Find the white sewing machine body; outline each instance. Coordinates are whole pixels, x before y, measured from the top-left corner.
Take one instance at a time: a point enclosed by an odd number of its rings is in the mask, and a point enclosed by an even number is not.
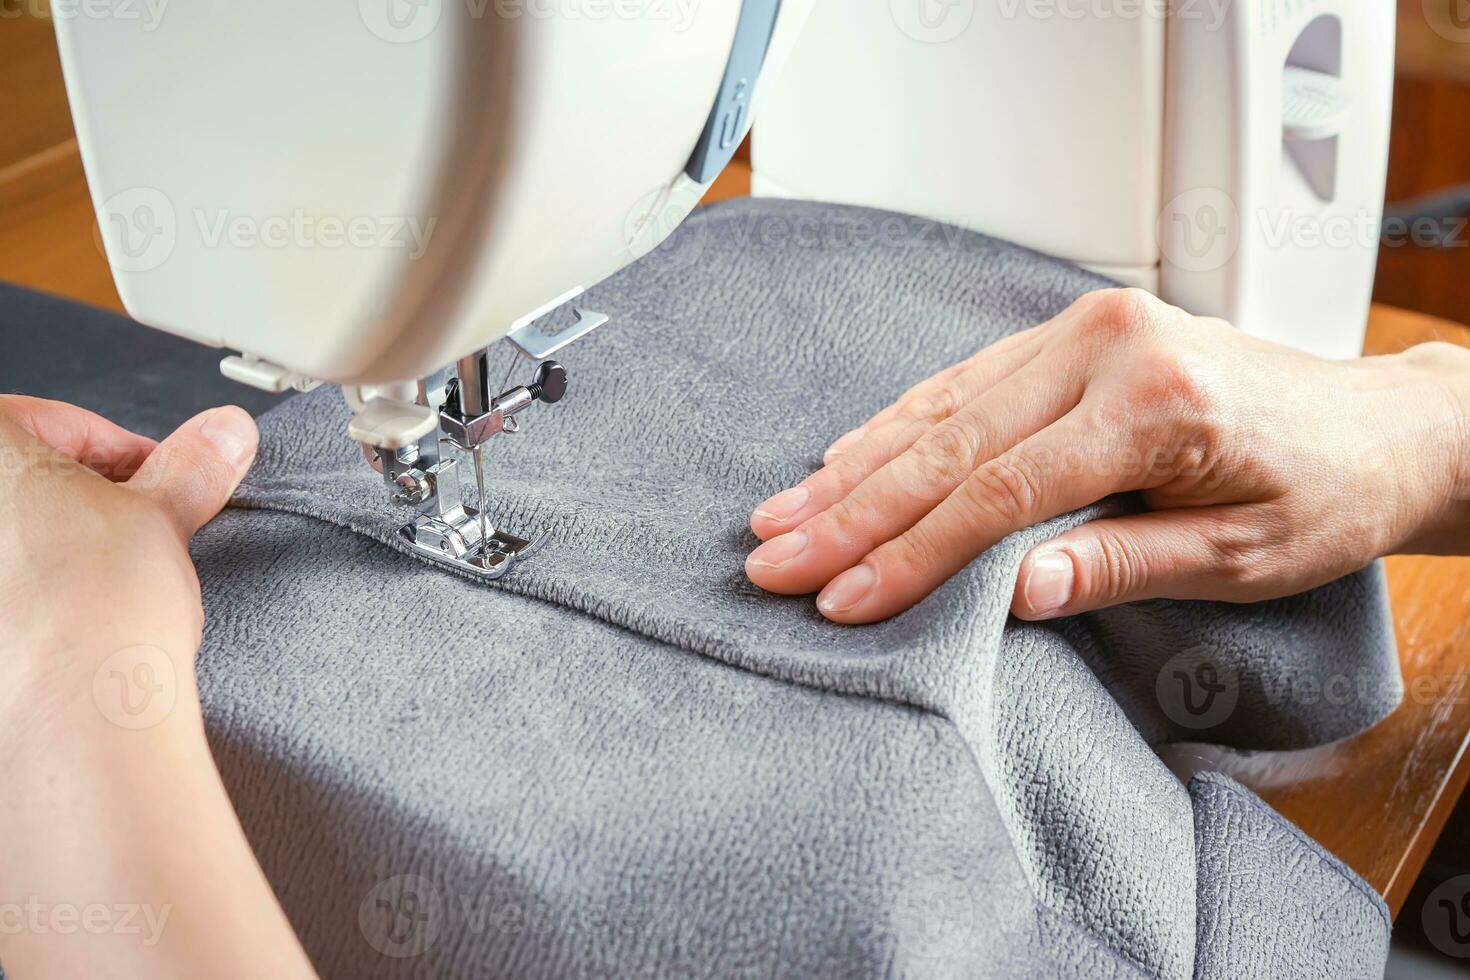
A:
[[[1382,0],[1172,0],[954,0],[897,0],[891,3],[819,3],[754,132],[755,193],[839,201],[933,217],[1064,257],[1198,313],[1225,317],[1253,334],[1335,358],[1360,354],[1375,268],[1386,171],[1395,27],[1393,5]]]
[[[579,6],[580,17],[544,5],[443,0],[368,0],[345,4],[193,1],[169,5],[152,28],[119,18],[57,17],[55,23],[77,133],[103,240],[124,306],[139,321],[210,345],[242,350],[311,379],[363,385],[421,378],[506,334],[523,316],[609,275],[660,242],[697,202],[704,184],[684,172],[717,97],[733,45],[742,5],[643,2]],[[794,40],[810,0],[786,0],[765,55],[776,64]],[[728,137],[738,143],[749,124],[750,91]]]

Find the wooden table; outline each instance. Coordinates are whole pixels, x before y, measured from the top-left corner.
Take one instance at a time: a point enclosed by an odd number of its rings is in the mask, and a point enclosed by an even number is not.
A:
[[[1400,651],[1410,696],[1390,718],[1365,735],[1317,750],[1291,753],[1219,753],[1215,764],[1247,784],[1379,888],[1396,914],[1469,777],[1467,675],[1470,671],[1470,559],[1395,558],[1387,563]],[[96,237],[85,183],[54,66],[55,51],[45,47],[41,58],[21,42],[49,29],[7,20],[0,36],[0,80],[10,94],[7,121],[16,120],[0,141],[0,278],[114,309],[121,309]],[[1433,337],[1470,345],[1470,330],[1430,318],[1375,306],[1367,346],[1374,352],[1393,351]],[[708,200],[748,194],[749,166],[738,160],[715,183]],[[14,65],[39,64],[40,84],[32,72],[22,85],[9,75]]]

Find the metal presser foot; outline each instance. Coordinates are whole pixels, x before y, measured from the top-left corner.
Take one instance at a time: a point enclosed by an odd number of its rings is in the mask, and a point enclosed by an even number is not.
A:
[[[544,531],[531,540],[497,530],[492,532],[486,545],[482,546],[479,528],[479,513],[472,507],[460,505],[441,517],[423,516],[399,529],[399,533],[416,553],[435,561],[475,573],[490,579],[497,579],[508,572],[515,561],[533,555],[544,543],[546,535]]]
[[[488,579],[498,579],[538,550],[546,538],[543,530],[527,538],[496,528],[487,515],[484,461],[486,444],[496,435],[518,431],[518,414],[536,403],[555,404],[567,393],[567,372],[549,356],[607,321],[607,316],[577,310],[578,323],[552,336],[543,335],[528,322],[506,337],[515,353],[501,386],[509,382],[522,357],[538,363],[533,380],[489,397],[487,349],[459,360],[453,370],[419,382],[414,403],[376,395],[365,403],[350,427],[351,436],[362,444],[365,458],[382,476],[393,503],[418,508],[418,516],[397,533],[413,552],[442,564]],[[465,484],[467,477],[473,477],[473,504]]]

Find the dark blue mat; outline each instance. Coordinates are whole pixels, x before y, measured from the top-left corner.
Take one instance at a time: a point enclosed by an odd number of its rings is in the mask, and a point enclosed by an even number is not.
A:
[[[89,409],[141,434],[159,439],[200,410],[223,404],[236,404],[257,415],[286,396],[271,395],[228,380],[219,374],[218,361],[229,352],[202,346],[146,327],[118,314],[0,282],[0,392],[27,394],[70,402]]]

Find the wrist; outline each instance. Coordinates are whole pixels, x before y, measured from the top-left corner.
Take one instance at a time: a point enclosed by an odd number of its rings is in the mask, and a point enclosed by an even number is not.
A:
[[[1412,421],[1414,462],[1429,492],[1420,520],[1395,551],[1399,553],[1438,554],[1470,554],[1470,349],[1447,343],[1437,342],[1418,345],[1398,355],[1425,392],[1426,417]]]

